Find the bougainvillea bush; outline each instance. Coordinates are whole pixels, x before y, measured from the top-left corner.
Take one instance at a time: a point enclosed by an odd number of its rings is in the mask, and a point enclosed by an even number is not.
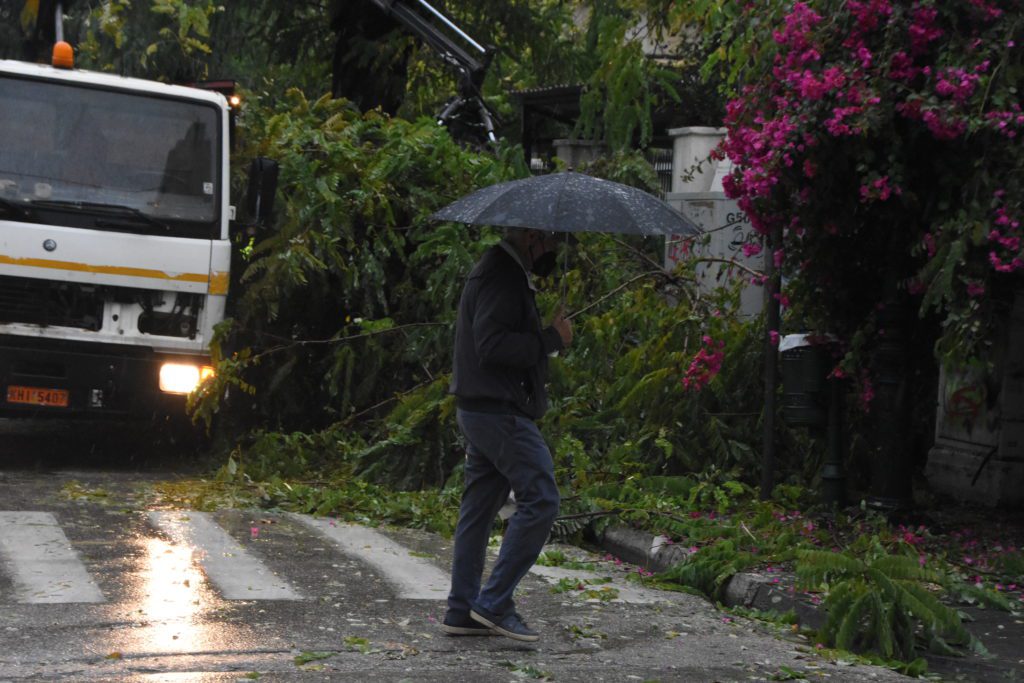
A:
[[[724,189],[738,201],[771,248],[787,279],[784,293],[803,322],[838,334],[847,342],[847,355],[839,372],[854,370],[865,359],[861,351],[885,336],[887,327],[899,319],[906,339],[928,342],[944,360],[958,362],[983,356],[1024,272],[1021,225],[1024,118],[1020,101],[1023,14],[1020,0],[824,0],[796,2],[712,2],[720,12],[717,38],[734,68],[736,94],[727,107],[728,136],[721,149],[735,164]]]

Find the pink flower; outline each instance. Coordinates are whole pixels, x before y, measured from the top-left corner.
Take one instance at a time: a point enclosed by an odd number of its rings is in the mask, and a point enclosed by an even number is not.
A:
[[[860,62],[861,68],[867,69],[871,66],[873,58],[872,53],[865,47],[860,47],[856,52],[856,57]]]
[[[973,94],[979,80],[979,75],[967,73],[963,68],[945,68],[938,71],[935,89],[939,95],[952,98],[956,102],[962,104]]]
[[[685,389],[698,391],[710,383],[715,376],[720,372],[724,356],[724,341],[715,342],[709,335],[703,335],[702,340],[703,346],[692,359],[690,365],[681,381]]]
[[[742,249],[744,256],[748,258],[760,254],[762,250],[762,246],[758,243],[754,242],[747,242],[743,244]]]
[[[937,10],[931,7],[918,6],[913,13],[913,23],[909,29],[912,53],[917,54],[925,51],[930,43],[941,37],[945,33],[935,25]]]
[[[967,125],[966,121],[953,119],[940,110],[934,109],[929,109],[922,114],[922,119],[934,137],[939,140],[952,140],[958,138],[966,131]]]
[[[863,410],[868,411],[875,395],[874,389],[870,379],[863,375],[861,382],[862,386],[860,396],[860,403]]]
[[[780,338],[779,332],[776,330],[771,330],[768,332],[770,344],[774,347],[778,347]]]
[[[889,76],[891,79],[905,82],[913,80],[919,74],[920,69],[914,67],[912,58],[905,52],[901,51],[896,51],[890,59],[889,72]]]
[[[862,185],[860,189],[861,202],[866,202],[870,200],[875,200],[886,201],[893,195],[901,196],[902,190],[898,187],[889,186],[889,176],[887,175],[875,179],[868,184]]]
[[[1003,13],[1004,11],[994,6],[985,0],[969,0],[971,5],[981,10],[985,19],[991,21],[999,18]]]
[[[936,252],[936,246],[934,236],[930,233],[925,233],[923,239],[923,243],[926,249],[929,258],[934,257]]]
[[[847,4],[849,11],[857,20],[856,32],[861,35],[874,31],[878,26],[879,22],[888,18],[892,13],[892,9],[888,0],[869,0],[865,1],[849,0]]]
[[[993,250],[989,254],[989,261],[992,267],[998,272],[1012,272],[1013,268],[1011,264],[1005,264]]]

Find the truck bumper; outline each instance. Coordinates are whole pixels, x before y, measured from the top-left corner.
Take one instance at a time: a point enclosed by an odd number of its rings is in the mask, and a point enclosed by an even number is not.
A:
[[[163,414],[184,414],[186,396],[162,393],[159,388],[160,366],[167,361],[209,364],[209,357],[159,353],[150,349],[17,337],[0,337],[0,414],[9,417],[66,417],[73,416],[150,417]]]

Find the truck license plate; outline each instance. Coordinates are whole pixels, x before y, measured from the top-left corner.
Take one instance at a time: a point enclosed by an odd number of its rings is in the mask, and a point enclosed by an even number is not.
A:
[[[7,389],[7,403],[27,404],[52,407],[69,407],[69,394],[68,390],[9,385]]]

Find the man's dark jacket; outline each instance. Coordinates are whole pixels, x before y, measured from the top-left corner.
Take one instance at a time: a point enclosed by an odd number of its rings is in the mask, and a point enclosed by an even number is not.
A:
[[[461,296],[457,317],[453,375],[450,390],[457,398],[457,405],[462,409],[480,412],[520,414],[535,419],[542,417],[548,406],[546,387],[549,353],[563,348],[561,337],[553,327],[543,328],[526,272],[500,244],[486,251],[469,275]]]

